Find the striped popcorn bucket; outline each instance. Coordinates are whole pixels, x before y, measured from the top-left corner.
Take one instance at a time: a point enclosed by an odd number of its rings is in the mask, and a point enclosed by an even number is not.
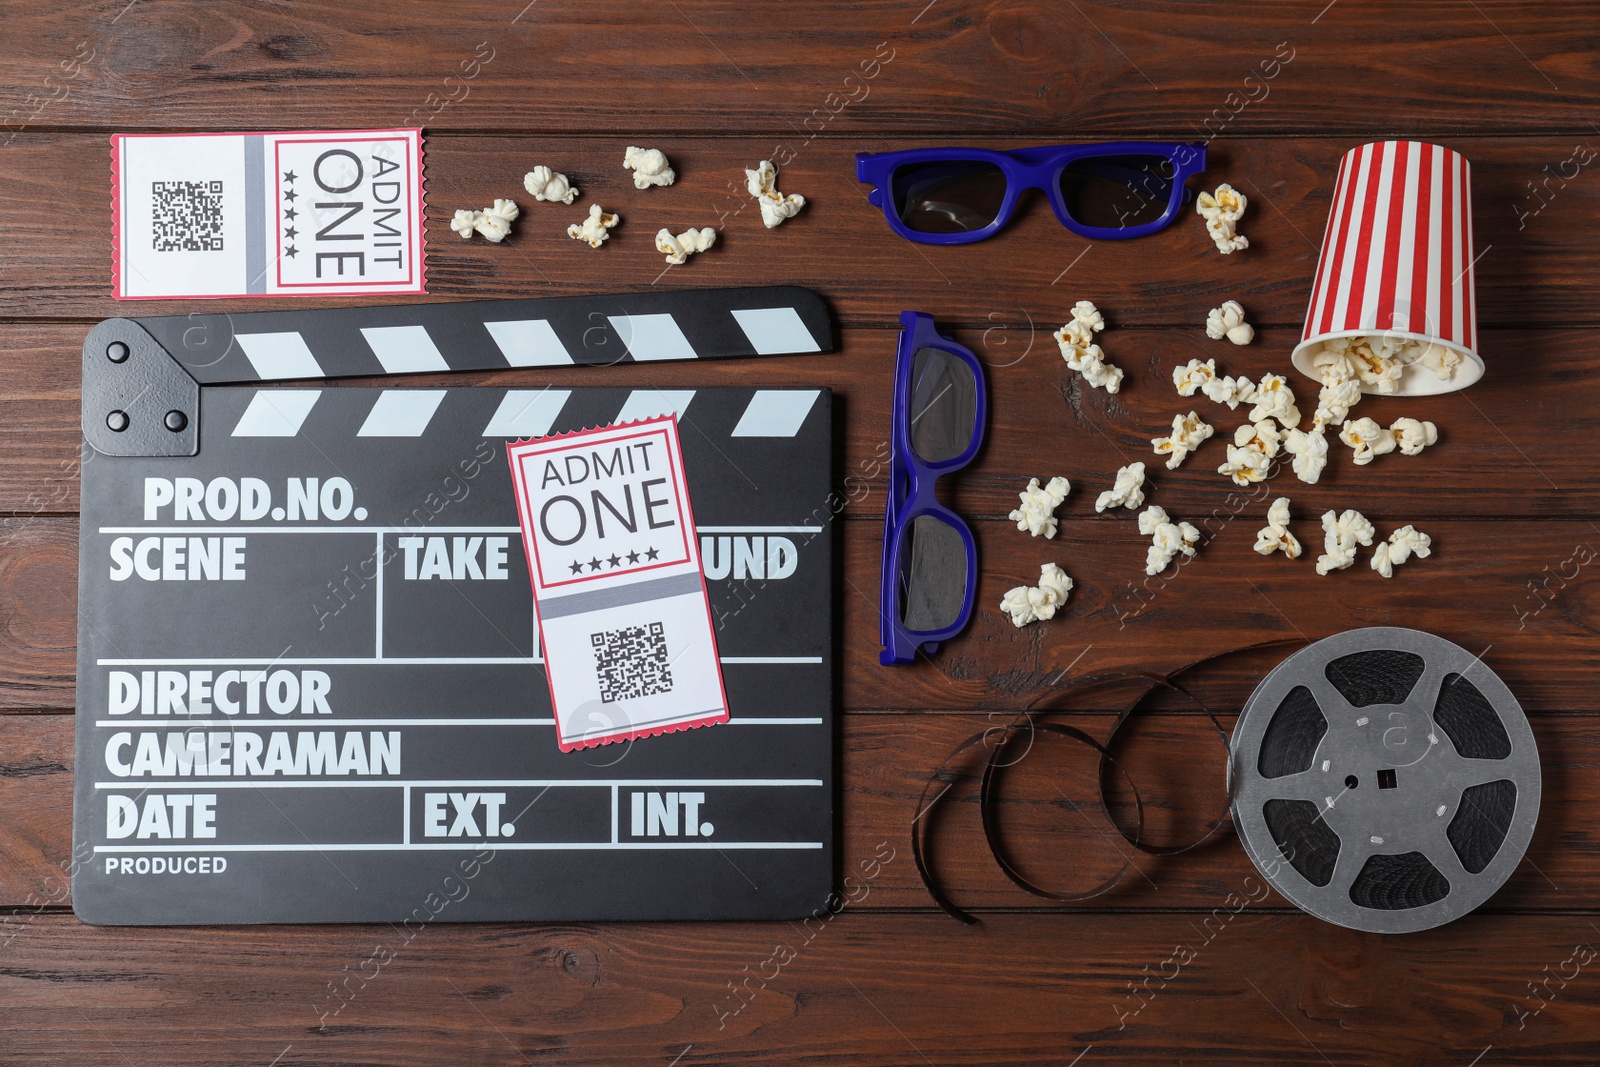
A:
[[[1478,381],[1485,367],[1477,352],[1470,168],[1464,156],[1443,146],[1413,141],[1388,141],[1365,144],[1346,153],[1341,161],[1302,336],[1292,355],[1295,367],[1310,377],[1319,378],[1313,361],[1330,340],[1369,337],[1372,349],[1391,353],[1402,366],[1398,381],[1383,391],[1364,381],[1363,391],[1415,396],[1455,391]]]

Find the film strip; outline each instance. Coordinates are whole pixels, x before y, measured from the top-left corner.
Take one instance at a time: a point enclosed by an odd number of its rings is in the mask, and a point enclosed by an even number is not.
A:
[[[953,904],[935,878],[927,846],[935,809],[954,782],[970,777],[949,770],[965,752],[987,749],[979,797],[985,835],[996,865],[1020,888],[1038,897],[1073,903],[1113,890],[1133,860],[1087,891],[1045,890],[1021,875],[1002,842],[995,797],[1000,772],[1025,758],[1038,734],[1059,735],[1097,752],[1103,780],[1122,778],[1137,808],[1138,825],[1131,829],[1114,819],[1103,792],[1098,801],[1108,823],[1138,852],[1172,856],[1206,843],[1226,820],[1221,816],[1193,843],[1162,847],[1143,842],[1143,804],[1110,750],[1116,733],[1153,689],[1166,688],[1197,704],[1212,722],[1228,751],[1228,813],[1252,863],[1285,898],[1312,915],[1354,929],[1388,934],[1431,929],[1467,914],[1492,896],[1522,861],[1537,822],[1542,789],[1538,751],[1526,717],[1509,689],[1479,657],[1436,635],[1403,628],[1375,627],[1341,633],[1303,647],[1267,674],[1245,704],[1230,740],[1214,715],[1178,680],[1219,654],[1170,673],[1090,676],[1055,688],[1037,703],[1068,692],[1136,682],[1142,694],[1119,715],[1103,741],[1042,717],[1062,708],[1031,708],[1012,723],[965,740],[928,781],[913,829],[913,850],[919,871],[935,902],[951,916],[969,924],[977,919]]]

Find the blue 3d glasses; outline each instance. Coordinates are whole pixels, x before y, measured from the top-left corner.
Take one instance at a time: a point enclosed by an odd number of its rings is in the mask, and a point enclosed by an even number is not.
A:
[[[981,362],[970,350],[938,334],[929,315],[908,311],[900,315],[901,332],[895,368],[891,440],[890,483],[886,507],[880,585],[880,662],[885,665],[912,662],[919,647],[928,654],[968,625],[979,575],[975,539],[961,517],[935,499],[936,480],[971,463],[983,440],[986,418],[986,391]]]
[[[1168,226],[1193,194],[1186,188],[1187,179],[1205,170],[1207,154],[1203,143],[1133,142],[1052,146],[1003,151],[969,148],[936,148],[856,155],[858,180],[876,186],[868,201],[881,207],[893,231],[912,241],[935,244],[957,244],[982,240],[999,231],[1010,219],[1024,190],[1042,189],[1061,223],[1075,233],[1090,239],[1124,239],[1148,235]]]

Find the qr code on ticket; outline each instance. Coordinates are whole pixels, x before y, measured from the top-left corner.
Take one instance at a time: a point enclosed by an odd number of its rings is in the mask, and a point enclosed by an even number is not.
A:
[[[608,703],[671,692],[673,687],[663,623],[654,622],[649,624],[593,633],[590,638],[596,661],[602,703]]]
[[[152,183],[153,249],[158,252],[181,251],[223,251],[223,183],[219,181],[157,181]]]

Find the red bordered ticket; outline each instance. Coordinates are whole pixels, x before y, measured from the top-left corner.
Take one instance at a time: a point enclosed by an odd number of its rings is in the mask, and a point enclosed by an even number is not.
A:
[[[668,415],[621,425],[511,443],[508,448],[560,748],[565,751],[727,721],[728,709],[681,453],[676,416]]]
[[[421,129],[152,135],[117,135],[112,138],[114,294],[120,299],[403,293],[424,293],[424,201]]]

